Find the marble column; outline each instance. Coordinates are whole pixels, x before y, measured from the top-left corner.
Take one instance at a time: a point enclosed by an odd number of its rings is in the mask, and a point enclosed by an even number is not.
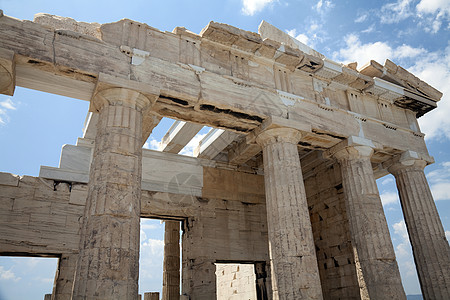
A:
[[[406,299],[393,247],[381,201],[374,176],[370,159],[373,153],[373,148],[364,145],[346,146],[333,153],[340,164],[341,168],[346,210],[347,211],[359,286],[361,299]]]
[[[144,300],[158,300],[160,299],[159,294],[159,292],[146,292],[148,293],[144,293]]]
[[[93,160],[91,165],[87,199],[80,241],[80,251],[74,283],[73,299],[131,299],[138,299],[139,250],[142,146],[142,110],[151,103],[146,97],[135,91],[122,88],[110,88],[99,92],[95,95],[93,105],[99,113]]]
[[[394,163],[388,170],[395,176],[401,204],[411,244],[424,299],[450,299],[450,248],[442,225],[426,178],[424,173],[425,161],[417,159],[413,159]]]
[[[288,128],[267,129],[259,135],[256,140],[263,150],[264,169],[269,247],[271,268],[273,299],[322,299],[322,293],[319,275],[311,225],[297,146],[302,134],[298,131]]]
[[[78,254],[62,254],[59,259],[57,272],[56,273],[55,278],[51,300],[71,300],[72,294],[73,281],[75,273]]]
[[[180,237],[180,221],[165,221],[164,253],[163,270],[163,277],[162,300],[178,300],[180,297],[180,243],[179,245]]]

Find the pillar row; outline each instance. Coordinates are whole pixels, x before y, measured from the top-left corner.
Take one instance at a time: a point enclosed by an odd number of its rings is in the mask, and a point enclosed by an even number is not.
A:
[[[258,135],[256,142],[263,148],[264,171],[266,198],[269,247],[270,256],[273,299],[322,299],[322,293],[311,225],[297,146],[302,134],[299,131],[287,128],[278,128],[265,131]]]
[[[395,163],[388,169],[395,177],[405,221],[412,246],[413,254],[424,299],[450,299],[450,248],[433,199],[427,180],[424,173],[425,161],[419,159]]]
[[[179,300],[180,296],[180,246],[179,242],[180,238],[180,221],[165,221],[164,253],[163,270],[163,277],[162,300]]]
[[[80,251],[74,283],[73,294],[73,299],[137,299],[138,294],[140,209],[142,154],[142,110],[150,103],[148,99],[138,92],[122,88],[111,88],[100,92],[95,95],[93,105],[99,112],[99,117],[93,159],[90,172],[87,201],[85,210],[80,242]]]
[[[374,149],[368,146],[360,146],[347,146],[335,152],[334,157],[340,162],[345,198],[345,205],[348,216],[356,266],[361,298],[366,299],[406,299],[396,259],[381,201],[374,176],[370,159]]]

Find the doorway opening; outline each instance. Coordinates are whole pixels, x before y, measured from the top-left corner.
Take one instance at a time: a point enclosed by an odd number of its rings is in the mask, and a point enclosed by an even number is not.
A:
[[[42,300],[46,294],[52,294],[54,280],[58,265],[58,257],[34,257],[4,256],[0,256],[0,299],[5,300],[25,299],[34,300]]]
[[[159,293],[159,299],[163,299],[163,293],[167,294],[166,298],[173,299],[180,297],[181,267],[181,258],[180,221],[176,220],[148,218],[141,218],[140,243],[139,280],[139,292],[144,300],[146,293],[152,293],[152,299],[156,299],[156,293]]]

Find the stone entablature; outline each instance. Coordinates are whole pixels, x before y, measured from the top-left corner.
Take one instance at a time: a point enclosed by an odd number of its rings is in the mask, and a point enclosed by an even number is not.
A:
[[[136,299],[139,246],[139,217],[152,217],[182,222],[182,294],[193,299],[213,299],[216,295],[215,262],[254,263],[258,297],[273,299],[405,298],[375,179],[389,172],[395,175],[425,298],[449,298],[448,258],[450,253],[423,170],[433,159],[429,155],[416,118],[435,107],[442,94],[404,69],[389,61],[384,66],[372,61],[357,72],[355,63],[345,66],[330,60],[267,23],[263,22],[255,33],[212,22],[198,35],[177,26],[173,32],[162,32],[147,25],[126,19],[110,24],[85,23],[40,13],[33,22],[6,17],[0,10],[0,92],[11,95],[16,85],[90,101],[90,110],[83,136],[75,146],[64,145],[59,168],[42,167],[39,179],[0,173],[2,240],[0,254],[42,255],[59,256],[60,262],[53,295],[62,299],[108,298]],[[164,137],[159,151],[142,150],[142,146],[163,116],[178,120]],[[214,127],[199,144],[192,159],[177,154],[200,129],[202,125]],[[166,261],[177,260],[175,225],[166,241],[168,249]],[[164,295],[177,294],[175,281],[167,279]],[[177,271],[166,266],[166,278],[175,276]],[[29,235],[32,230],[38,230],[37,240]],[[429,251],[436,251],[428,260],[423,258]]]
[[[272,116],[301,121],[312,126],[302,145],[315,149],[329,148],[349,136],[361,135],[382,145],[374,157],[410,150],[426,154],[426,148],[418,128],[415,113],[421,114],[421,102],[432,108],[442,95],[406,71],[388,61],[382,75],[374,71],[382,68],[373,63],[359,72],[349,67],[333,62],[312,50],[295,48],[296,43],[283,44],[275,40],[271,25],[262,22],[259,34],[212,22],[198,35],[177,27],[173,33],[160,31],[145,24],[127,20],[102,25],[81,23],[68,19],[40,14],[34,22],[22,21],[5,16],[1,18],[3,46],[4,68],[9,70],[18,85],[86,100],[90,100],[97,91],[106,87],[127,87],[138,91],[157,102],[144,115],[144,140],[162,116],[199,123],[245,134],[260,125],[262,121]],[[284,41],[291,39],[288,35],[277,38]],[[395,104],[403,100],[402,108]],[[412,88],[415,96],[408,96]],[[51,45],[45,41],[54,40]],[[405,106],[406,101],[413,104]]]

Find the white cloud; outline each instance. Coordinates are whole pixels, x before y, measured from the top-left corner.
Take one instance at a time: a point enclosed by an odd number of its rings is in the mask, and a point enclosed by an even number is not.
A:
[[[397,59],[414,58],[423,54],[427,54],[426,50],[422,48],[415,48],[404,44],[395,48],[391,47],[388,43],[379,41],[372,43],[363,44],[360,40],[358,35],[354,34],[349,34],[344,39],[347,46],[332,54],[334,58],[343,60],[345,62],[357,61],[360,66],[372,60],[382,63],[387,59],[393,60]]]
[[[370,33],[375,31],[375,24],[370,25],[367,29],[366,29],[360,32],[365,33]]]
[[[431,190],[435,201],[442,200],[450,200],[450,181],[448,182],[439,183],[431,185]]]
[[[0,266],[0,280],[11,280],[16,282],[20,280],[21,278],[16,276],[12,270],[13,269],[5,270],[3,266]]]
[[[179,154],[188,156],[192,156],[194,155],[193,153],[194,149],[198,146],[199,142],[204,138],[206,134],[197,134],[180,152]]]
[[[397,257],[402,258],[407,257],[410,255],[410,251],[411,245],[410,247],[409,239],[405,222],[404,220],[400,221],[400,222],[393,224],[394,234],[400,237],[400,242],[395,249],[396,255]]]
[[[7,99],[1,102],[0,101],[0,106],[4,108],[5,109],[15,110],[16,108],[14,104],[10,98],[7,98]]]
[[[386,4],[381,7],[379,15],[381,23],[390,24],[402,21],[410,17],[421,27],[427,32],[432,33],[437,33],[440,29],[443,23],[447,25],[447,29],[450,29],[450,1],[446,0],[421,0],[414,8],[414,3],[418,3],[413,0],[396,0],[398,1]],[[362,20],[366,19],[362,15]]]
[[[297,34],[296,28],[291,30],[287,30],[286,32],[292,37],[298,40],[304,44],[309,45],[309,40],[308,36],[302,33],[301,34]]]
[[[390,176],[386,178],[380,183],[383,185],[385,185],[390,184],[394,182],[394,180],[392,176]]]
[[[419,122],[422,132],[426,134],[425,138],[428,140],[435,139],[450,139],[450,99],[450,58],[450,43],[444,51],[429,52],[423,48],[415,48],[404,44],[398,47],[394,48],[385,42],[379,41],[371,43],[362,43],[357,34],[349,34],[344,38],[346,46],[338,51],[333,53],[333,59],[347,63],[357,61],[360,67],[372,60],[382,63],[387,59],[405,61],[412,59],[413,63],[409,67],[402,65],[410,72],[443,93],[443,97],[438,103],[438,108],[419,118]]]
[[[428,113],[419,119],[419,123],[422,131],[426,134],[425,138],[428,140],[435,139],[450,139],[450,117],[449,119],[450,111],[450,44],[445,51],[441,51],[429,53],[420,57],[412,67],[407,69],[421,79],[440,91],[444,94],[442,98],[438,103],[438,108]]]
[[[382,6],[380,12],[380,19],[381,23],[390,24],[399,22],[413,15],[411,7],[412,0],[398,0],[397,2],[389,3]]]
[[[365,13],[357,17],[357,19],[355,19],[355,23],[361,23],[365,21],[366,19],[367,21],[368,15],[369,14]]]
[[[34,279],[34,280],[44,283],[49,284],[47,283],[52,283],[54,282],[54,278],[47,278],[41,277],[37,277],[35,278]]]
[[[274,1],[275,0],[242,0],[242,4],[243,4],[242,10],[241,10],[243,14],[251,16],[258,12],[263,10],[266,6]]]
[[[450,200],[450,162],[444,162],[438,165],[440,166],[427,174],[427,176],[432,194],[435,201],[444,200]]]
[[[330,1],[324,0],[326,1],[320,0],[319,0],[316,5],[313,6],[313,10],[314,9],[319,13],[321,13],[330,8],[334,7],[334,4]]]
[[[15,110],[17,109],[16,105],[12,102],[11,98],[8,98],[0,102],[0,124],[4,124],[8,122],[9,118],[8,116],[8,112],[11,110]]]
[[[393,224],[394,233],[397,234],[402,237],[403,240],[408,240],[409,242],[409,239],[407,231],[406,224],[404,220],[400,220],[402,221]]]
[[[41,258],[35,257],[31,257],[30,259],[26,261],[26,265],[27,264],[29,268],[35,268],[42,260]]]
[[[397,48],[394,54],[396,58],[411,58],[416,57],[422,54],[426,54],[426,50],[422,48],[414,48],[408,45],[403,44],[402,46],[397,47]]]
[[[450,241],[450,230],[446,230],[448,231],[445,231],[445,234],[447,241]]]
[[[399,195],[395,192],[383,192],[385,193],[381,193],[380,196],[383,206],[385,206],[391,204],[396,203],[399,201],[398,196]]]
[[[341,49],[333,54],[334,59],[339,59],[346,63],[357,61],[359,66],[363,65],[371,60],[374,60],[384,62],[388,58],[392,58],[394,51],[387,43],[383,42],[379,42],[363,44],[359,39],[359,37],[355,34],[348,34],[345,38],[346,47]]]
[[[406,272],[406,275],[411,276],[417,276],[416,269],[416,268],[412,260],[404,261],[402,265]]]
[[[322,25],[315,21],[316,20],[311,20],[309,23],[305,28],[307,29],[303,33],[297,34],[297,30],[296,29],[286,30],[288,34],[296,39],[312,48],[315,48],[316,42],[321,42],[325,40],[324,36],[327,34],[323,32]]]
[[[450,2],[447,0],[421,0],[417,7],[416,7],[419,12],[426,13],[434,13],[442,11],[448,13],[450,13]]]
[[[318,23],[314,22],[312,22],[309,29],[311,31],[317,31],[320,27]]]
[[[156,229],[158,228],[158,226],[153,224],[147,224],[143,223],[145,224],[141,224],[141,229],[145,230]]]
[[[154,255],[162,256],[163,255],[164,247],[164,241],[162,240],[148,238],[142,245],[142,246],[147,248],[150,249],[150,253]]]
[[[310,43],[308,36],[307,36],[304,34],[298,34],[295,38],[301,42],[307,45],[311,44]]]
[[[164,225],[157,220],[147,219],[141,219],[140,244],[140,275],[139,277],[141,286],[146,286],[150,287],[150,284],[149,280],[157,284],[162,284],[163,261],[164,247]]]
[[[400,271],[405,290],[408,294],[415,294],[420,293],[419,284],[416,271],[415,265],[413,261],[412,249],[407,231],[406,225],[404,219],[398,222],[393,224],[391,234],[392,238],[397,261]]]
[[[158,278],[162,276],[162,268],[164,249],[164,241],[150,238],[146,238],[145,233],[144,234],[145,239],[141,239],[140,256],[140,277],[145,278]],[[142,232],[141,235],[142,238]],[[160,272],[157,271],[160,270]]]
[[[156,140],[152,137],[150,137],[150,139],[145,142],[143,148],[154,150],[159,150],[160,144],[160,142]]]

